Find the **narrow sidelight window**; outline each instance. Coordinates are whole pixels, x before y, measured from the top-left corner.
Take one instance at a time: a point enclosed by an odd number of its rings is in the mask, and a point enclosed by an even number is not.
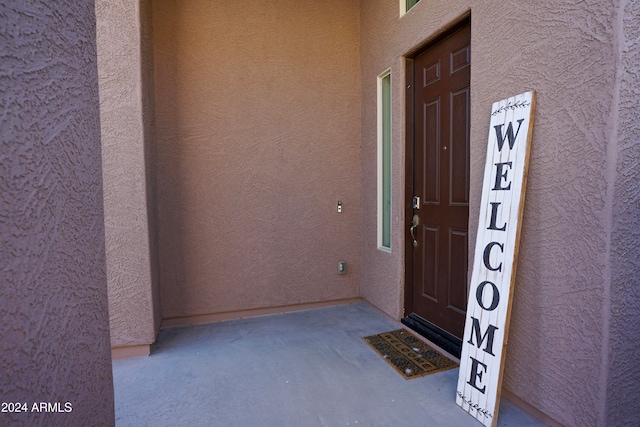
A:
[[[377,120],[378,136],[378,212],[377,218],[378,226],[378,248],[391,251],[391,73],[388,69],[386,72],[378,76],[378,116]]]

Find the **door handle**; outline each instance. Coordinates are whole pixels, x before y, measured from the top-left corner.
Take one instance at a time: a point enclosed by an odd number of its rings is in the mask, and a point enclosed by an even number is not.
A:
[[[418,246],[418,243],[415,237],[414,231],[417,226],[418,228],[419,222],[419,215],[415,214],[412,219],[412,225],[410,228],[410,232],[412,240],[413,246],[416,247]]]

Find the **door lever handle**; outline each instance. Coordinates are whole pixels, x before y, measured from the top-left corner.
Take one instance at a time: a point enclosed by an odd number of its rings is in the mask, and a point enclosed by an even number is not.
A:
[[[412,221],[412,225],[410,228],[410,232],[412,240],[413,246],[416,247],[418,246],[418,243],[415,237],[414,231],[417,226],[418,228],[419,222],[419,217],[417,214],[413,216]]]

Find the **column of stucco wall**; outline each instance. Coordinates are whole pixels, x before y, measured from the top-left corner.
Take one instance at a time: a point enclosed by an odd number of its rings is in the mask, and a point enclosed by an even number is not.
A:
[[[158,220],[157,203],[157,153],[155,135],[155,100],[153,44],[152,9],[152,0],[139,0],[140,8],[141,38],[141,63],[142,117],[143,123],[146,189],[147,219],[148,224],[152,296],[154,329],[157,335],[161,320],[161,307],[158,262],[158,233],[157,224]]]
[[[474,22],[472,41],[474,76],[471,81],[475,112],[471,131],[484,141],[488,134],[487,119],[490,102],[532,88],[538,93],[529,175],[504,379],[504,387],[565,426],[606,426],[602,409],[606,404],[606,367],[602,359],[606,347],[608,287],[606,251],[608,242],[607,183],[607,166],[611,113],[615,109],[616,51],[616,12],[611,3],[565,0],[538,7],[526,4],[514,4],[498,10],[487,6]],[[477,152],[478,165],[484,162],[484,153]],[[473,176],[478,181],[483,174],[479,173]]]
[[[614,98],[616,75],[616,12],[611,4],[566,0],[544,4],[514,3],[496,5],[491,1],[421,2],[406,16],[398,20],[397,2],[361,1],[361,24],[363,128],[362,156],[363,198],[362,242],[363,270],[362,293],[364,297],[395,317],[401,315],[404,259],[403,249],[404,147],[404,73],[402,57],[470,9],[472,18],[471,137],[471,180],[470,245],[475,239],[491,102],[534,88],[538,94],[530,169],[503,387],[561,424],[572,426],[606,425],[607,380],[610,369],[603,362],[603,355],[608,353],[607,293],[607,247],[611,217],[607,212],[607,168],[612,110],[618,108]],[[393,121],[393,195],[396,222],[391,256],[375,250],[375,180],[368,177],[375,176],[375,86],[376,76],[391,65],[394,82]],[[617,296],[621,300],[635,292],[618,286]],[[613,243],[612,256],[623,247],[622,243]],[[624,203],[616,202],[615,209],[623,209]],[[622,190],[625,179],[617,181]],[[622,356],[622,346],[615,353]]]
[[[636,1],[621,0],[617,26],[618,32],[619,71],[618,82],[619,104],[611,118],[612,123],[617,126],[611,134],[609,172],[608,180],[611,184],[611,239],[609,256],[610,292],[610,305],[605,306],[610,312],[609,347],[604,350],[609,351],[608,358],[604,360],[608,369],[606,422],[608,426],[640,425],[640,372],[635,365],[640,358],[640,277],[640,89],[640,3]]]
[[[160,324],[155,256],[156,252],[154,223],[155,209],[155,177],[152,120],[153,98],[150,17],[149,1],[130,0],[117,2],[98,0],[96,4],[98,56],[103,165],[106,247],[111,335],[111,346],[117,348],[136,346],[130,350],[144,353],[155,339]]]
[[[94,4],[90,1],[30,1],[15,0],[0,3],[0,98],[0,146],[0,393],[2,402],[27,402],[27,413],[0,413],[0,425],[23,426],[58,425],[114,425],[114,407],[108,322],[104,238],[100,138]],[[63,413],[31,413],[35,402],[60,402]]]
[[[158,169],[160,267],[164,318],[352,299],[359,296],[360,274],[360,178],[359,161],[360,121],[358,27],[358,1],[335,0],[292,4],[286,0],[237,2],[177,1],[161,0],[153,3]],[[337,261],[348,261],[348,273],[342,277],[337,274]],[[342,213],[337,213],[337,201],[344,203]]]

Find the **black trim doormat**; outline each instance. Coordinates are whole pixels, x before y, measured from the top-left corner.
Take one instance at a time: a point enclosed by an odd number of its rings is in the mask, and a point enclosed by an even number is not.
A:
[[[451,369],[459,365],[426,344],[404,329],[400,329],[389,332],[368,336],[361,339],[367,344],[406,379],[411,379],[446,370]]]

